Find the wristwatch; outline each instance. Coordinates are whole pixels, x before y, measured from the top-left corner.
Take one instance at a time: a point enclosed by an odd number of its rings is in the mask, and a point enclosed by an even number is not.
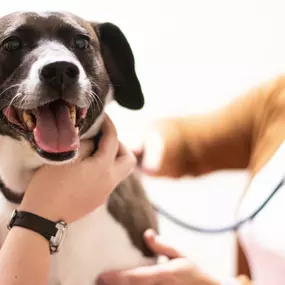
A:
[[[62,245],[67,232],[67,224],[62,221],[54,222],[34,214],[29,212],[23,211],[19,211],[15,209],[12,214],[10,221],[7,227],[10,229],[15,226],[23,227],[38,233],[42,235],[49,243],[50,253],[53,254],[57,253]]]

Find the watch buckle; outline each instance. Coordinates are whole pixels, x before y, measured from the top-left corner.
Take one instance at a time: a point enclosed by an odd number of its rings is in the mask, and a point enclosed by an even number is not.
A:
[[[14,209],[11,215],[10,220],[7,226],[8,230],[12,230],[10,229],[12,228],[17,214],[17,211],[18,210]]]
[[[63,243],[66,233],[67,229],[67,225],[65,222],[61,221],[59,221],[58,223],[57,221],[56,227],[58,230],[54,237],[53,235],[50,240],[50,250],[51,254],[54,254],[58,252],[60,248]]]

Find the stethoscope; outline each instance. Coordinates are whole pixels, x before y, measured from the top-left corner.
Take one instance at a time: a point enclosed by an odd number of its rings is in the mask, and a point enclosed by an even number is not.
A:
[[[201,233],[210,234],[216,234],[223,233],[231,231],[236,231],[243,225],[247,222],[253,220],[265,207],[278,191],[285,183],[285,178],[282,178],[282,179],[263,203],[251,214],[244,218],[240,220],[239,220],[233,224],[224,227],[218,228],[205,228],[192,225],[182,221],[169,213],[164,209],[160,206],[157,205],[153,203],[152,204],[155,210],[160,214],[173,223],[187,230],[188,230]]]
[[[210,234],[216,234],[228,232],[232,231],[236,231],[243,225],[249,221],[252,221],[265,207],[278,191],[285,183],[285,176],[282,179],[267,198],[253,213],[242,219],[237,221],[233,224],[223,227],[219,228],[205,228],[192,225],[182,221],[171,214],[162,207],[157,205],[153,202],[151,203],[154,209],[168,220],[182,228],[192,231],[201,233]],[[101,130],[94,139],[93,143],[94,141],[95,152],[98,146],[98,143],[102,135]]]

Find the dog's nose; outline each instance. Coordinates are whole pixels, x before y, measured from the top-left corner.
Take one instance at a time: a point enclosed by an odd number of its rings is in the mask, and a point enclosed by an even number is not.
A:
[[[61,90],[65,88],[67,88],[73,84],[78,80],[79,75],[79,71],[78,67],[74,64],[70,62],[64,61],[57,61],[59,62],[54,62],[46,65],[42,68],[39,75],[40,75],[40,80],[44,83],[57,90]]]

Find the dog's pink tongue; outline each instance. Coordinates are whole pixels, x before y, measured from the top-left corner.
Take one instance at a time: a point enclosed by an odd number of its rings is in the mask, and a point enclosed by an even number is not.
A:
[[[35,141],[39,147],[43,150],[47,152],[54,153],[58,153],[70,151],[77,149],[79,146],[79,139],[74,125],[70,118],[69,108],[65,104],[61,102],[53,102],[37,109],[35,113],[36,119],[36,127],[34,130],[34,135]]]

